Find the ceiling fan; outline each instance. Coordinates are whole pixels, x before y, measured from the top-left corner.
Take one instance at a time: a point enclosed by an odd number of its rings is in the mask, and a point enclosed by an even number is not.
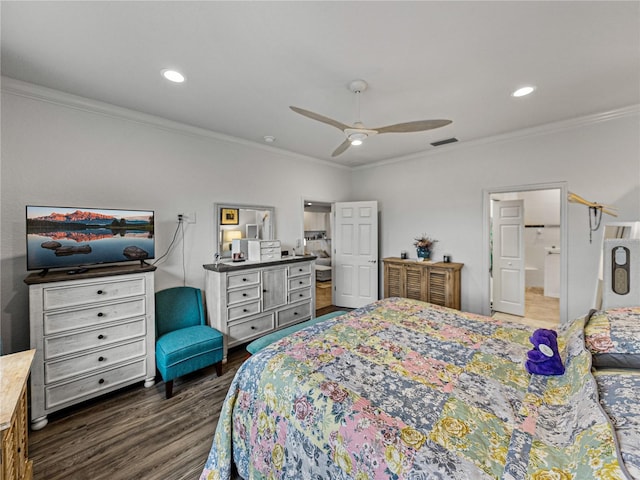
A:
[[[290,106],[290,109],[299,114],[335,127],[344,132],[346,138],[342,144],[340,144],[332,154],[333,158],[345,152],[352,145],[356,146],[362,144],[365,139],[376,134],[418,132],[439,128],[452,123],[452,121],[443,119],[427,120],[422,120],[396,124],[378,128],[370,129],[365,127],[359,119],[360,115],[359,102],[360,94],[366,90],[368,86],[367,82],[363,80],[355,80],[350,83],[348,88],[356,95],[357,103],[357,120],[352,127],[340,122],[316,113],[294,106]]]

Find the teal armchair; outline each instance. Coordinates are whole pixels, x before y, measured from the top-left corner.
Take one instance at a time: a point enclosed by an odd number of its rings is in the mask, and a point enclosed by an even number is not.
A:
[[[215,365],[217,376],[222,375],[223,343],[223,337],[221,333],[207,325],[204,311],[201,290],[190,287],[176,287],[156,292],[155,296],[156,342],[156,366],[165,383],[165,394],[167,399],[171,398],[173,391],[173,383],[174,379],[208,366]]]

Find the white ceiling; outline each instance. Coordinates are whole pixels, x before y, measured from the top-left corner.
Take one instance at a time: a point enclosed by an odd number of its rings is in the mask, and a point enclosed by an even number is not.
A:
[[[3,1],[1,5],[1,65],[2,75],[170,119],[262,144],[264,135],[276,136],[275,147],[352,167],[434,149],[429,143],[455,136],[462,142],[640,103],[640,1],[600,1],[486,2],[482,1],[390,2],[57,2]],[[356,101],[347,87],[352,79],[365,78],[370,88],[361,97],[361,119],[368,128],[423,119],[452,119],[452,124],[434,131],[377,135],[333,160],[330,153],[345,139],[340,130],[293,113],[288,107],[293,104],[351,125],[356,119]],[[183,85],[168,84],[159,73],[164,68],[178,68],[188,79]],[[534,94],[517,100],[509,95],[516,87],[531,83],[538,87]]]

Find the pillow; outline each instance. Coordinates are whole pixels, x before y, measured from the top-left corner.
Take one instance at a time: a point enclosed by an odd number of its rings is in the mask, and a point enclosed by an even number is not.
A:
[[[592,353],[594,366],[599,367],[624,368],[640,368],[640,307],[627,307],[599,311],[593,310],[588,314],[585,330],[585,346]]]

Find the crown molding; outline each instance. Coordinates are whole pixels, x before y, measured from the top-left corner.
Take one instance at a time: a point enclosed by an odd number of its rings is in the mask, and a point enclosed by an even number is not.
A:
[[[350,171],[352,167],[337,164],[275,147],[262,144],[178,122],[161,117],[148,114],[107,103],[14,79],[3,75],[0,79],[2,92],[13,95],[53,104],[72,109],[133,122],[176,133],[255,148],[291,158]]]
[[[370,164],[353,167],[354,170],[359,170],[407,161],[417,160],[455,150],[465,149],[494,144],[505,143],[525,138],[529,138],[551,134],[627,117],[640,115],[640,103],[629,106],[602,112],[527,128],[483,138],[449,144],[409,155],[384,160]]]

